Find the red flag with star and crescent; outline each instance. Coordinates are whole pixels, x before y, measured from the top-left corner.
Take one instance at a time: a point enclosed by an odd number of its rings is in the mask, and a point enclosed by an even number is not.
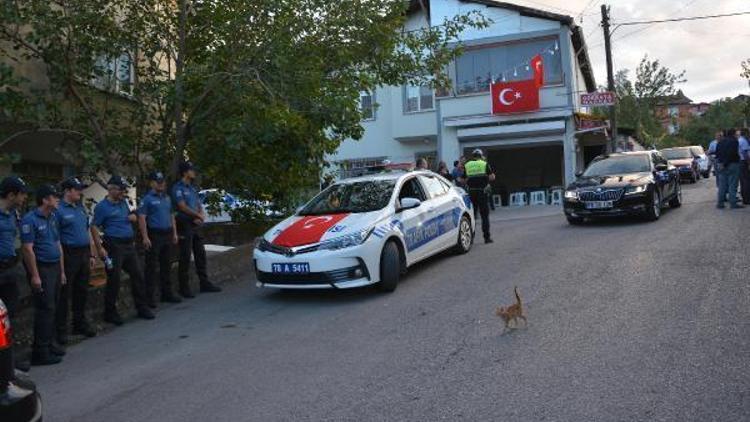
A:
[[[501,114],[525,112],[538,110],[540,107],[539,94],[539,90],[543,84],[543,65],[541,56],[537,55],[531,60],[530,64],[533,69],[533,78],[528,80],[505,82],[496,82],[491,85],[492,109],[492,114]]]

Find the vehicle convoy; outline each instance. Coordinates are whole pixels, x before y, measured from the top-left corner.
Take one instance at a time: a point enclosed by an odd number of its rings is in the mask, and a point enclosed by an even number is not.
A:
[[[659,219],[663,206],[668,203],[673,208],[681,206],[682,193],[679,175],[676,168],[668,163],[666,159],[657,151],[640,151],[605,155],[595,158],[583,173],[579,174],[576,181],[567,187],[564,196],[564,212],[569,223],[575,225],[583,223],[587,218],[630,215],[642,216],[651,221]]]
[[[371,175],[340,181],[322,191],[296,213],[269,230],[256,244],[254,256],[258,287],[319,289],[330,288],[351,288],[374,284],[384,291],[393,291],[407,268],[417,262],[451,248],[460,253],[467,253],[473,245],[475,223],[472,205],[466,192],[434,173],[427,171],[413,171]]]
[[[12,334],[10,320],[5,304],[0,300],[0,421],[6,422],[36,422],[42,420],[42,408],[41,399],[34,383],[24,374],[15,370],[14,366]]]
[[[670,148],[661,150],[662,155],[668,160],[669,164],[676,167],[680,175],[681,179],[690,181],[690,183],[696,183],[701,177],[701,172],[697,155],[693,151],[692,147],[678,147],[676,148]]]
[[[712,163],[710,159],[702,146],[691,146],[690,148],[695,156],[697,161],[699,170],[701,174],[704,178],[709,178],[711,173],[712,167]]]

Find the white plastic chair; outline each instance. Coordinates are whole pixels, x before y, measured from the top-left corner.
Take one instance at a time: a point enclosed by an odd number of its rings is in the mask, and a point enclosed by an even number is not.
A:
[[[515,192],[510,194],[510,206],[524,206],[528,204],[528,197],[526,192]]]
[[[563,203],[563,189],[550,189],[550,205],[562,205]]]
[[[537,205],[546,205],[547,201],[546,200],[546,192],[544,191],[532,191],[530,194],[530,205],[534,206]]]

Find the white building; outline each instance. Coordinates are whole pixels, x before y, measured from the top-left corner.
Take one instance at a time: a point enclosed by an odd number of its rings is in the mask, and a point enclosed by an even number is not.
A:
[[[361,104],[371,117],[362,123],[366,132],[360,141],[346,140],[329,160],[337,164],[338,176],[344,177],[386,159],[394,163],[413,163],[417,158],[426,157],[434,164],[439,160],[445,161],[451,169],[453,161],[480,146],[497,172],[494,190],[506,200],[509,192],[544,187],[559,186],[571,181],[584,164],[602,151],[606,140],[601,133],[576,133],[575,113],[580,110],[579,93],[595,91],[596,87],[581,28],[575,25],[573,18],[509,3],[489,0],[413,0],[405,29],[410,30],[440,25],[445,18],[476,10],[493,21],[488,28],[467,30],[460,36],[466,52],[448,67],[453,83],[452,91],[437,95],[425,87],[381,87],[371,94],[362,92]],[[530,80],[532,72],[526,65],[533,56],[539,53],[543,56],[545,85],[540,89],[540,109],[533,112],[493,115],[491,109],[490,84],[492,80]]]

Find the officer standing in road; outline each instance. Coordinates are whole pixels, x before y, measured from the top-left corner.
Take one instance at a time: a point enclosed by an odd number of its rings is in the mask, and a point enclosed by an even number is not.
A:
[[[157,261],[159,265],[160,285],[161,293],[160,298],[161,302],[181,303],[181,300],[173,292],[170,279],[171,259],[171,247],[178,243],[178,238],[171,200],[166,191],[166,181],[162,172],[154,171],[149,176],[151,190],[142,200],[138,213],[140,230],[146,255],[145,260],[145,288],[147,300],[150,306],[155,307],[154,297],[156,280]]]
[[[94,225],[100,227],[104,233],[103,246],[112,262],[111,268],[107,270],[107,282],[105,294],[105,302],[104,321],[120,326],[124,322],[117,310],[117,300],[119,292],[121,270],[126,271],[130,277],[131,289],[138,317],[144,319],[154,319],[154,313],[149,309],[144,287],[143,278],[134,242],[134,234],[132,223],[136,222],[137,218],[134,212],[130,210],[126,198],[127,183],[121,176],[112,176],[107,184],[108,194],[94,209]]]
[[[20,177],[10,176],[4,178],[0,184],[0,299],[5,304],[10,318],[15,322],[15,318],[18,307],[19,295],[19,285],[25,278],[18,261],[19,261],[16,251],[15,241],[17,236],[18,218],[18,212],[26,201],[28,188],[25,182]],[[23,371],[28,371],[28,361],[19,359],[20,355],[14,352],[15,364],[16,368]]]
[[[35,310],[34,321],[34,336],[31,365],[48,365],[60,363],[65,352],[62,348],[54,344],[56,305],[58,301],[60,287],[66,283],[64,271],[64,261],[60,241],[57,220],[54,214],[59,202],[59,194],[53,185],[43,185],[36,191],[37,208],[27,213],[21,221],[21,237],[24,258],[32,290]]]
[[[197,191],[194,185],[197,174],[194,166],[190,161],[179,164],[180,180],[176,182],[172,189],[172,197],[177,211],[176,216],[176,223],[179,240],[179,262],[178,269],[180,294],[186,298],[194,298],[189,285],[189,268],[191,251],[194,258],[196,270],[200,283],[200,292],[218,292],[222,289],[208,281],[206,265],[206,256],[203,238],[197,229],[204,224],[206,216]]]
[[[77,177],[72,177],[62,182],[63,197],[55,214],[60,232],[60,239],[63,249],[65,266],[64,271],[68,283],[61,287],[56,317],[57,329],[57,342],[63,345],[67,344],[69,307],[72,301],[73,333],[90,337],[95,337],[96,333],[88,322],[85,314],[91,267],[95,265],[98,254],[91,236],[88,213],[81,202],[83,190],[87,187]]]
[[[493,243],[490,232],[489,213],[489,207],[486,190],[490,183],[495,180],[495,175],[490,165],[486,162],[480,149],[473,150],[472,159],[465,163],[466,184],[474,207],[475,217],[477,212],[481,215],[482,223],[482,227],[485,243]]]

